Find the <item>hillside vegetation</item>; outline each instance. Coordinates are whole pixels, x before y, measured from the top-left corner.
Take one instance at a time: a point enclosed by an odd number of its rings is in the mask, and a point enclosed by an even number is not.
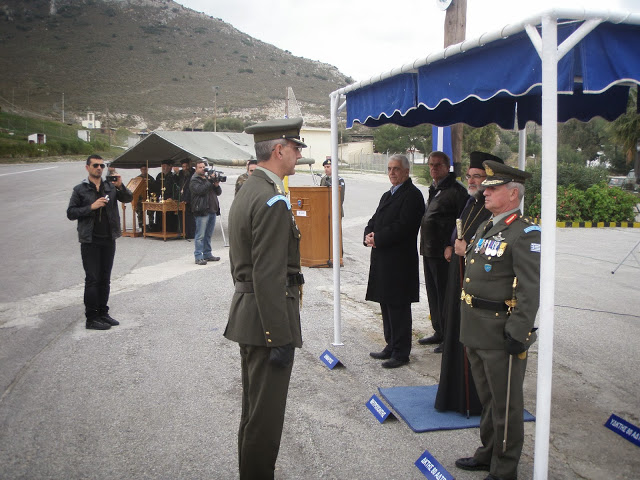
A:
[[[0,5],[0,106],[5,110],[37,112],[61,118],[64,100],[65,119],[84,117],[87,111],[96,112],[96,118],[113,126],[129,126],[179,128],[195,122],[197,127],[214,114],[214,86],[218,86],[217,109],[219,116],[230,115],[257,120],[283,114],[287,87],[292,87],[308,124],[325,125],[329,114],[329,93],[351,81],[332,66],[299,57],[246,35],[222,20],[198,13],[169,0],[32,0],[28,1],[4,0]]]

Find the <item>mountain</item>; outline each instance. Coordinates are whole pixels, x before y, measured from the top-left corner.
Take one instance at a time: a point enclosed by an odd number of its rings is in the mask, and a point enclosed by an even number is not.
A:
[[[352,81],[330,65],[296,56],[247,35],[220,19],[196,12],[170,0],[0,0],[0,106],[5,109],[27,111],[61,118],[64,94],[65,121],[78,120],[91,110],[104,125],[146,128],[178,128],[194,125],[200,128],[204,120],[214,116],[214,86],[218,86],[217,107],[218,117],[232,115],[255,121],[284,115],[287,87],[292,87],[303,115],[309,125],[327,125],[329,115],[329,93]]]

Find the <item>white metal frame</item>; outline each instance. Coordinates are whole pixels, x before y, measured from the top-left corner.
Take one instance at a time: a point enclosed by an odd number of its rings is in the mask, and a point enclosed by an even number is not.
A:
[[[333,232],[339,232],[338,151],[338,115],[346,105],[346,101],[338,108],[339,102],[347,93],[402,73],[415,72],[418,68],[481,46],[492,41],[526,31],[542,60],[542,127],[541,256],[541,273],[537,392],[534,468],[534,480],[547,480],[548,474],[554,323],[556,227],[557,169],[557,68],[559,60],[601,22],[640,24],[640,13],[555,8],[503,28],[460,43],[392,70],[335,91],[331,93],[331,134],[333,166],[332,175],[332,206]],[[341,337],[339,236],[333,235],[334,308],[334,345],[342,345]],[[584,21],[582,25],[561,44],[557,45],[558,19]],[[523,129],[519,134],[519,168],[525,168],[526,133]],[[542,37],[538,32],[535,25],[542,25]]]

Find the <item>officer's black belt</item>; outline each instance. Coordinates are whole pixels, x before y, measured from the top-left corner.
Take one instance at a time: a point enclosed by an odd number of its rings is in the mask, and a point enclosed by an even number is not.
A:
[[[287,278],[286,282],[286,286],[291,286],[302,285],[306,282],[304,282],[304,277],[302,273],[298,273],[296,274],[288,275]]]
[[[508,305],[504,302],[490,300],[477,297],[467,294],[463,290],[461,293],[461,300],[465,301],[469,305],[474,308],[484,309],[496,311],[506,311],[509,309]]]
[[[254,293],[253,282],[241,282],[237,281],[235,284],[235,293]],[[286,281],[286,287],[301,285],[305,284],[304,283],[304,277],[302,273],[296,273],[298,274],[288,275]]]
[[[253,293],[254,291],[253,286],[253,282],[240,282],[238,280],[235,284],[235,292],[238,293]]]

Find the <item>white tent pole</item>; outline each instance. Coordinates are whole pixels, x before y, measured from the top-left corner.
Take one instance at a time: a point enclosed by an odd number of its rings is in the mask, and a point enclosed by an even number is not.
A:
[[[338,113],[340,94],[333,94],[330,96],[331,102],[331,147],[332,169],[332,260],[334,287],[334,340],[333,345],[343,345],[341,338],[341,320],[340,297],[340,258],[341,254],[340,235],[340,197],[338,175],[339,166],[338,149]]]
[[[518,168],[521,170],[526,170],[526,146],[527,142],[526,129],[526,125],[525,128],[518,131],[519,139],[518,162]],[[519,207],[524,214],[524,196]]]
[[[444,131],[443,127],[437,127],[437,138],[436,149],[439,151],[444,151],[444,139],[443,141],[444,135]]]
[[[557,22],[555,17],[544,15],[542,21],[542,139],[541,243],[540,308],[537,393],[536,406],[536,423],[534,469],[534,480],[546,480],[548,475],[548,465],[551,403],[554,319],[555,263],[556,237],[557,153],[557,60],[558,56],[557,37]]]

